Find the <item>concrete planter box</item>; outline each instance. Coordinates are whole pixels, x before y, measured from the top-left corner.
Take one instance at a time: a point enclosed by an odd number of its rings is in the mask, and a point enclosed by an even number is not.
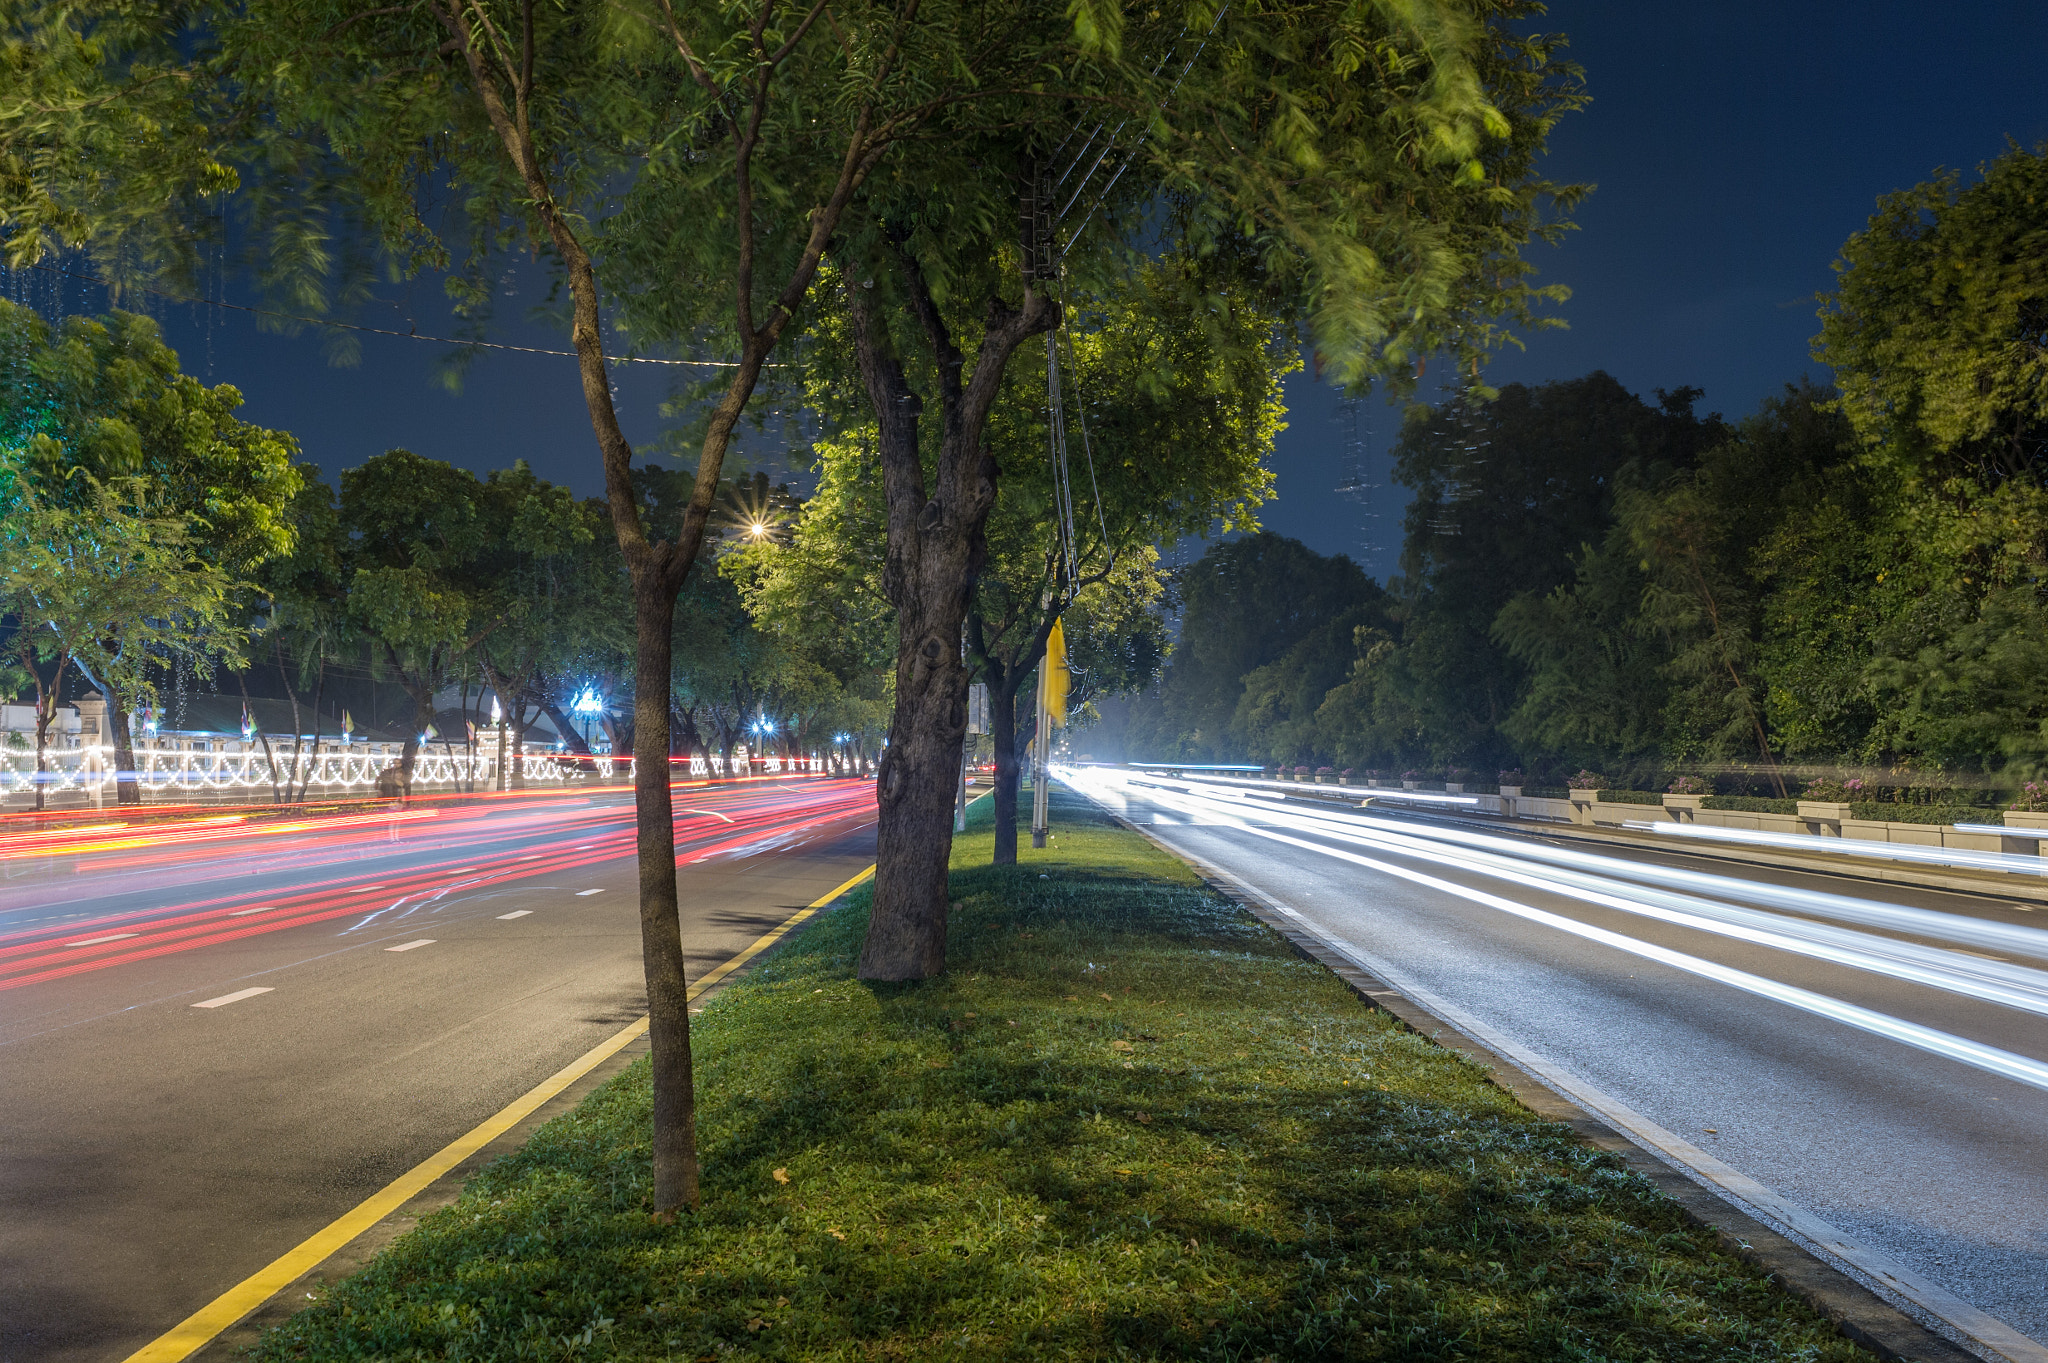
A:
[[[1598,790],[1571,788],[1568,793],[1571,823],[1589,826],[1596,822],[1593,811],[1597,801]]]
[[[1504,798],[1511,799],[1520,798],[1522,788],[1518,786],[1502,785],[1499,789],[1499,794]]]
[[[1400,782],[1400,788],[1407,790],[1415,790],[1419,788],[1419,782],[1405,779]]]
[[[1672,822],[1689,823],[1697,822],[1697,815],[1706,796],[1697,795],[1671,794],[1667,793],[1661,798],[1665,812]]]
[[[2025,811],[2007,810],[2003,816],[2003,823],[2009,828],[2036,829],[2048,830],[2048,811]]]
[[[1844,802],[1798,800],[1797,805],[1799,819],[1806,825],[1806,831],[1817,836],[1842,837],[1842,823],[1850,814],[1850,805]]]
[[[1461,794],[1463,791],[1463,783],[1446,782],[1444,787],[1445,793],[1456,794]]]
[[[1327,776],[1317,775],[1313,779],[1316,784],[1339,784],[1339,779],[1336,775]]]

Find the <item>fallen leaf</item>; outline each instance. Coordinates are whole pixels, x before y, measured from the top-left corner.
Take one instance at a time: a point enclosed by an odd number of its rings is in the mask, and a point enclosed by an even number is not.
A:
[[[1135,1063],[1127,1061],[1123,1063],[1123,1068],[1130,1069],[1135,1069]]]
[[[843,1243],[847,1237],[842,1231],[835,1227],[828,1227],[826,1233],[832,1236]]]
[[[1017,1022],[1014,1020],[1007,1020],[1007,1026],[1014,1027],[1018,1026]]]
[[[787,1297],[778,1297],[776,1304],[778,1308],[788,1307],[789,1303]]]
[[[1150,1125],[1153,1119],[1150,1114],[1141,1112],[1137,1114],[1136,1120],[1141,1124]]]
[[[1115,1001],[1112,996],[1106,993],[1098,995],[1105,1001],[1109,1001],[1113,1002]]]
[[[751,1332],[757,1332],[767,1327],[767,1322],[760,1318],[753,1318],[746,1322],[746,1328]]]
[[[950,1068],[950,1062],[943,1060],[933,1060],[928,1062],[928,1066],[935,1069],[943,1069]]]
[[[1111,1048],[1116,1051],[1129,1052],[1135,1049],[1131,1042],[1120,1039],[1111,1042]]]
[[[968,1012],[963,1014],[964,1018],[971,1020],[976,1018],[977,1014],[973,1012]]]
[[[1073,996],[1064,996],[1064,1001],[1078,1001],[1078,996]]]

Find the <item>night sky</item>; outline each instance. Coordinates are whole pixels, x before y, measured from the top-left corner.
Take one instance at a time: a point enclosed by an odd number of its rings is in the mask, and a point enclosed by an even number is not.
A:
[[[1808,357],[1816,304],[1842,241],[1865,222],[1878,195],[1924,180],[1938,167],[1972,168],[2014,140],[2033,146],[2048,138],[2048,4],[2027,0],[1942,5],[1735,0],[1681,6],[1630,0],[1558,0],[1545,26],[1571,34],[1570,56],[1585,66],[1593,104],[1557,129],[1545,171],[1554,180],[1596,183],[1564,247],[1535,251],[1541,281],[1569,284],[1568,331],[1539,333],[1492,366],[1491,382],[1539,382],[1604,368],[1639,393],[1691,384],[1706,390],[1703,407],[1737,417],[1802,373],[1827,377]],[[571,359],[497,353],[478,361],[458,396],[436,384],[433,367],[444,346],[366,335],[358,368],[328,366],[321,335],[263,335],[248,315],[175,305],[159,314],[188,371],[243,389],[246,419],[291,430],[329,475],[395,445],[483,471],[524,456],[541,475],[593,494],[602,485]],[[1333,491],[1347,477],[1348,448],[1333,392],[1302,375],[1290,382],[1291,423],[1276,454],[1280,496],[1264,510],[1265,524],[1325,552],[1350,552],[1380,576],[1393,569],[1400,514],[1395,495],[1381,490],[1370,509]],[[447,334],[451,324],[433,282],[386,288],[363,322]],[[653,439],[670,374],[638,365],[620,374],[618,402],[630,439]],[[105,298],[96,288],[6,277],[8,295],[71,311],[100,311]],[[563,334],[522,319],[539,298],[505,295],[497,340],[560,348]],[[1370,398],[1360,404],[1377,481],[1398,414]],[[756,460],[774,447],[753,441]]]

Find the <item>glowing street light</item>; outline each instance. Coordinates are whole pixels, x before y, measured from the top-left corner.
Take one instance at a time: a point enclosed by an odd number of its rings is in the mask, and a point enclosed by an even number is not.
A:
[[[604,713],[605,703],[592,687],[587,687],[574,698],[571,704],[572,711],[584,717],[585,723],[584,736],[587,749],[591,746],[593,725],[596,717]]]

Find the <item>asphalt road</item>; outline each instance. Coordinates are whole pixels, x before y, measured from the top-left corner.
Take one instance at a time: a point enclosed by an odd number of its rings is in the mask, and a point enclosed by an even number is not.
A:
[[[630,793],[587,793],[552,790],[288,828],[239,825],[245,813],[213,811],[184,825],[0,840],[0,1362],[120,1359],[644,1013]],[[873,861],[873,785],[811,778],[678,790],[684,936],[694,976],[723,961]]]
[[[1380,968],[1396,987],[1416,984],[2035,1340],[2048,1342],[2048,910],[1990,898],[1511,834],[1472,821],[1302,809],[1302,803],[1079,774],[1082,787],[1168,843],[1241,878]]]

